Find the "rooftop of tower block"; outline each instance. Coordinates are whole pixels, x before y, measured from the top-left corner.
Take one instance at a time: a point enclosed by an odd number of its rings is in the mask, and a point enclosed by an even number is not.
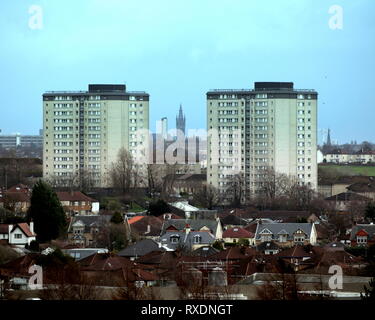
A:
[[[318,94],[315,90],[311,89],[294,89],[294,82],[254,82],[254,89],[212,89],[207,92],[207,99],[214,99],[223,98],[219,95],[227,96],[227,98],[255,98],[256,94],[267,93],[273,94],[268,98],[296,98],[298,94],[304,94],[308,95],[309,99],[317,99]]]

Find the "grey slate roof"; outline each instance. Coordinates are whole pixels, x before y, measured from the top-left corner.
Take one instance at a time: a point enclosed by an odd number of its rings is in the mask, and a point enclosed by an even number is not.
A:
[[[183,247],[190,250],[194,244],[198,244],[199,243],[195,243],[195,236],[201,236],[201,241],[199,244],[208,245],[212,244],[215,240],[215,238],[213,234],[209,232],[205,231],[191,231],[187,233],[184,231],[171,231],[167,232],[162,236],[160,238],[162,245],[167,245],[168,248],[175,250],[179,247]],[[176,243],[172,242],[172,238],[178,239]]]
[[[173,226],[177,229],[181,231],[184,230],[186,225],[189,224],[192,231],[197,231],[206,226],[206,227],[210,229],[211,233],[215,234],[217,230],[218,226],[220,222],[216,220],[202,219],[170,219],[165,221],[163,225],[161,234],[163,235],[168,227]]]
[[[162,251],[166,250],[164,248],[160,248],[158,243],[150,239],[145,239],[136,243],[125,248],[119,252],[118,253],[119,256],[128,257],[132,257],[136,256],[140,257],[145,255],[153,251]]]
[[[368,234],[368,240],[373,241],[371,240],[375,240],[375,224],[358,224],[354,226],[353,226],[351,231],[350,240],[355,240],[356,238],[356,234],[361,230],[363,230],[367,232]]]
[[[307,236],[309,238],[311,234],[312,228],[312,223],[262,223],[258,224],[255,237],[256,241],[261,239],[261,233],[266,233],[269,231],[272,235],[272,239],[276,240],[278,239],[278,235],[283,234],[287,234],[287,240],[293,240],[293,234],[299,229],[303,231]]]
[[[89,230],[93,227],[99,227],[105,225],[105,224],[110,222],[111,218],[111,216],[107,215],[77,215],[72,217],[72,220],[69,226],[69,228],[68,232],[72,232],[72,226],[76,223],[77,223],[81,222],[84,226],[84,232],[87,233],[91,231]]]

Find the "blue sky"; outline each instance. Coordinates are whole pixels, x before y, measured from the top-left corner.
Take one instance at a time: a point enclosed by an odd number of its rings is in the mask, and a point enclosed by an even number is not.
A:
[[[172,128],[181,102],[186,114],[188,128],[206,129],[205,93],[212,88],[252,88],[255,81],[293,81],[296,88],[310,88],[319,91],[319,129],[331,128],[333,139],[339,142],[371,140],[375,142],[374,118],[375,66],[375,1],[369,0],[204,0],[158,0],[1,0],[0,5],[0,97],[0,127],[3,133],[37,134],[42,125],[42,92],[50,90],[86,90],[89,83],[126,83],[129,90],[145,90],[151,94],[151,128],[155,129],[155,121],[166,115]],[[332,30],[327,23],[332,16],[328,11],[333,4],[343,7],[343,30]],[[30,5],[39,5],[43,10],[43,28],[35,31],[29,27]]]

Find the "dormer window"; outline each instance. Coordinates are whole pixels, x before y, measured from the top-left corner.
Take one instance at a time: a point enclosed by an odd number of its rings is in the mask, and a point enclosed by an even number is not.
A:
[[[265,229],[260,232],[260,234],[261,242],[265,242],[273,240],[272,239],[272,232],[270,230],[266,229]]]
[[[202,237],[199,235],[195,235],[194,238],[194,243],[197,244],[198,244],[202,243]]]
[[[170,242],[173,244],[175,244],[179,242],[179,238],[181,238],[177,235],[172,235],[170,238]]]

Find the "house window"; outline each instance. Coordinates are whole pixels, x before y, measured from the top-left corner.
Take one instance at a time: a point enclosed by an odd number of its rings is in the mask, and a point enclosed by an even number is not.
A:
[[[18,233],[14,235],[14,238],[17,239],[22,239],[22,234],[18,234]]]
[[[286,235],[279,235],[279,242],[286,242],[287,240],[287,239]]]
[[[179,236],[171,236],[170,238],[170,242],[174,244],[179,242]]]
[[[357,236],[357,244],[367,244],[367,236]]]
[[[306,239],[302,236],[298,236],[294,237],[294,242],[299,243],[303,243],[305,240]]]
[[[271,241],[272,239],[272,235],[263,235],[262,234],[261,239],[262,242]]]
[[[202,243],[202,237],[199,235],[195,235],[194,238],[194,243],[197,244]]]

